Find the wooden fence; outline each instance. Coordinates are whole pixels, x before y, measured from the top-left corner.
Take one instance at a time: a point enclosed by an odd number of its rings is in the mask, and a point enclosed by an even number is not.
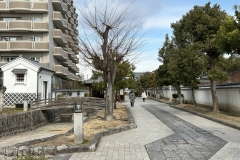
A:
[[[72,98],[56,98],[41,100],[34,101],[30,101],[30,107],[32,110],[36,109],[40,109],[44,110],[50,108],[60,108],[58,107],[65,108],[71,108],[73,107],[75,102],[80,102],[83,106],[85,108],[100,108],[105,106],[105,99],[101,98],[91,97],[74,97]]]

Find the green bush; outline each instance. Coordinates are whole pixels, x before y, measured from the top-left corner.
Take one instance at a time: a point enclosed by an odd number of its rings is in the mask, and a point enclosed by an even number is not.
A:
[[[72,91],[69,91],[67,92],[68,96],[72,96]]]
[[[85,92],[84,95],[84,97],[89,97],[89,92]]]
[[[172,94],[172,96],[174,99],[178,98],[178,94],[177,93],[173,93],[175,94]],[[182,97],[184,97],[182,93],[181,96]]]
[[[67,94],[64,92],[60,94],[56,97],[63,97]]]

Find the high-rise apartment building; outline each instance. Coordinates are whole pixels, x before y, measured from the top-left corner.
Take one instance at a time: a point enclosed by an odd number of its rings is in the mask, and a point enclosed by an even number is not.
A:
[[[37,61],[44,66],[56,72],[52,78],[52,89],[60,89],[64,87],[64,82],[68,79],[79,81],[80,79],[76,74],[80,71],[76,64],[80,62],[77,56],[79,52],[78,43],[78,28],[77,30],[78,23],[76,9],[73,4],[73,0],[0,0],[0,66],[1,66],[16,58],[20,55],[31,59]]]

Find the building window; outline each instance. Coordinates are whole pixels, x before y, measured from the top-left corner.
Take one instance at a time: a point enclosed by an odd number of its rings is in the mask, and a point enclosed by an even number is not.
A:
[[[19,83],[19,82],[22,83],[24,82],[24,74],[16,74],[16,82]]]
[[[3,21],[13,21],[17,20],[17,18],[3,18]]]
[[[39,17],[30,17],[30,20],[33,21],[41,21],[41,18]]]
[[[28,58],[34,61],[40,62],[40,57],[30,57]]]
[[[41,37],[37,37],[33,36],[31,37],[31,41],[41,41]]]
[[[2,61],[5,62],[9,62],[17,58],[15,57],[2,57]]]

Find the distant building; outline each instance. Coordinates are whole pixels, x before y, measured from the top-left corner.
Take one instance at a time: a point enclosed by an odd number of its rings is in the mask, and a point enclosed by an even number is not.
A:
[[[39,67],[43,68],[50,71],[54,71],[55,73],[47,83],[47,97],[50,92],[49,84],[52,90],[56,91],[70,88],[66,85],[69,80],[76,81],[81,81],[80,77],[76,74],[80,73],[77,65],[79,61],[78,55],[80,50],[78,46],[79,42],[78,37],[78,24],[76,7],[74,5],[73,0],[15,0],[4,0],[0,2],[0,68],[5,65],[16,59],[21,55],[26,59],[30,59],[38,62]],[[32,97],[40,96],[42,99],[44,93],[40,90],[44,89],[36,86],[35,79],[30,89],[24,90],[19,90],[14,92],[20,92],[27,93],[30,97],[30,91]],[[33,73],[31,69],[23,70],[18,69],[6,74],[21,72],[25,72],[29,75]],[[7,89],[5,98],[9,98],[9,92],[13,93],[13,88],[9,87]],[[8,85],[15,83],[16,79],[9,79],[4,83]],[[31,79],[27,77],[27,83],[21,86],[27,88]],[[21,64],[23,68],[29,65],[27,60],[21,60],[22,62],[26,62],[26,64]],[[38,88],[39,93],[32,90]],[[21,85],[14,85],[20,88]],[[33,93],[38,95],[32,96]]]
[[[133,72],[134,76],[133,78],[136,80],[140,80],[140,77],[146,73],[147,72]]]

